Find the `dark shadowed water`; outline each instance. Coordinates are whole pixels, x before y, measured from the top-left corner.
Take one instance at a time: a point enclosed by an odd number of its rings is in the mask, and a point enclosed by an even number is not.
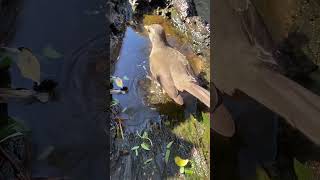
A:
[[[45,104],[35,103],[31,104],[9,103],[9,115],[24,123],[31,131],[32,145],[32,170],[33,176],[48,177],[60,177],[65,176],[74,179],[105,179],[106,138],[104,131],[105,115],[103,114],[106,89],[104,87],[105,73],[101,67],[105,66],[107,62],[104,53],[106,49],[105,32],[105,11],[104,7],[105,1],[100,0],[86,1],[72,0],[66,1],[62,0],[48,1],[29,0],[24,2],[17,20],[16,33],[10,44],[13,47],[29,47],[37,57],[41,65],[41,79],[51,79],[58,82],[56,100]],[[11,71],[12,87],[32,88],[32,82],[21,77],[16,68]],[[50,47],[60,53],[63,57],[56,59],[48,59],[43,52],[44,47]]]

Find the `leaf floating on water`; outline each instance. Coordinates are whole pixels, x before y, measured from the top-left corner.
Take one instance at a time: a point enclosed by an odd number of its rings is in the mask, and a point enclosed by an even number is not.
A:
[[[123,88],[123,82],[121,78],[117,77],[114,79],[117,86],[121,88]]]
[[[166,147],[166,148],[170,148],[172,145],[174,141],[172,141],[168,143]]]
[[[19,68],[22,75],[23,76],[26,78],[28,78],[38,83],[40,83],[40,65],[38,59],[28,50],[24,48],[23,48],[18,55],[18,59],[17,57],[16,63]]]
[[[148,159],[143,163],[146,164],[152,161],[154,159],[152,158]]]
[[[43,160],[47,159],[50,154],[54,151],[54,147],[53,146],[49,146],[38,156],[37,160]]]
[[[298,179],[299,180],[306,180],[313,179],[313,173],[311,169],[307,167],[296,159],[294,159],[294,166],[295,174],[297,175]]]
[[[54,49],[49,45],[50,46],[45,47],[43,50],[43,55],[51,59],[58,59],[62,57],[62,56],[59,52]]]
[[[129,79],[126,75],[125,77],[124,75],[123,80],[129,80]]]
[[[124,109],[123,107],[122,113],[124,113],[127,109],[127,107],[125,107]]]
[[[182,159],[181,157],[177,156],[176,156],[174,160],[175,160],[176,165],[180,167],[183,167],[187,165],[189,161],[188,159]]]
[[[143,142],[141,145],[142,148],[148,151],[150,150],[150,146],[146,143]]]

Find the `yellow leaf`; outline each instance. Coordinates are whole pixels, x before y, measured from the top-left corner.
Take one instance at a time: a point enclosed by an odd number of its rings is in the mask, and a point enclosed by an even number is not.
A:
[[[123,88],[123,82],[121,78],[117,77],[116,79],[115,77],[115,82],[118,87]]]
[[[176,166],[182,167],[186,166],[188,164],[189,160],[187,159],[183,159],[178,156],[177,155],[174,159],[176,164],[178,165]]]

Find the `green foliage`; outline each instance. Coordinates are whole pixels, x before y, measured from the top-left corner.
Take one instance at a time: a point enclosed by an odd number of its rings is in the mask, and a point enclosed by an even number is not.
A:
[[[256,169],[256,174],[257,178],[255,179],[260,180],[272,180],[270,178],[263,168],[259,167]]]
[[[298,179],[299,180],[309,180],[313,179],[313,173],[311,169],[310,169],[300,162],[298,160],[294,159],[294,168],[296,175]]]
[[[28,132],[24,127],[24,126],[13,119],[11,118],[9,118],[7,122],[9,122],[8,123],[0,128],[0,143],[10,138],[18,136],[21,136]]]

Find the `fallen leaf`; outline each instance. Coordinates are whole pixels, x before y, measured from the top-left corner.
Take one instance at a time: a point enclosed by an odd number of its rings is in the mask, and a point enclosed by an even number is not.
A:
[[[182,159],[181,157],[177,156],[176,156],[174,160],[176,161],[174,162],[178,165],[176,166],[182,167],[186,166],[188,164],[189,160],[187,159]]]
[[[134,146],[134,147],[130,149],[133,150],[139,149],[139,146]]]
[[[181,167],[180,167],[179,171],[182,175],[185,171],[185,168],[183,166]]]
[[[54,147],[53,146],[49,146],[38,156],[37,160],[43,160],[47,159],[48,156],[54,151]]]
[[[184,173],[187,174],[192,175],[194,173],[191,169],[185,168],[184,169]]]
[[[270,178],[263,168],[259,167],[257,167],[256,172],[256,174],[257,178],[255,179],[260,180],[272,180]]]
[[[313,173],[311,169],[310,169],[300,162],[298,160],[294,159],[294,169],[297,176],[298,180],[306,180],[313,179]]]
[[[123,80],[129,80],[129,79],[126,75],[125,77],[124,75]]]
[[[59,52],[54,49],[49,45],[43,49],[43,55],[49,58],[50,59],[58,59],[62,57],[62,56]]]
[[[167,164],[169,160],[170,155],[170,151],[171,150],[167,149],[165,155],[165,163]]]
[[[166,147],[166,148],[170,148],[172,145],[174,141],[172,141],[168,143]]]
[[[150,146],[147,144],[143,142],[141,145],[142,148],[149,151],[150,150]]]
[[[28,50],[24,48],[25,49],[22,49],[18,55],[18,58],[16,59],[16,63],[19,68],[22,75],[23,76],[26,78],[28,78],[38,83],[40,83],[40,66],[39,62],[35,56]]]
[[[152,161],[154,159],[151,158],[147,160],[143,163],[146,164]]]
[[[121,88],[123,88],[123,82],[121,78],[117,77],[114,79],[117,86]]]

